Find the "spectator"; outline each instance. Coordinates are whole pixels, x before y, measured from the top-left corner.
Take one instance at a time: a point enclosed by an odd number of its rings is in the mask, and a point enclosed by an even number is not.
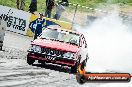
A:
[[[27,0],[16,0],[17,9],[24,10],[25,10],[25,1]],[[21,2],[21,3],[20,4],[20,2]]]
[[[45,21],[43,18],[43,14],[40,14],[40,18],[38,18],[34,21],[32,21],[29,25],[29,27],[32,31],[33,32],[35,33],[34,38],[34,39],[38,39],[37,38],[42,32],[43,25]]]
[[[63,0],[59,3],[58,4],[56,8],[56,14],[54,16],[55,19],[58,20],[59,20],[63,11],[65,11],[65,9],[69,4],[70,3],[66,0]]]
[[[0,16],[0,50],[2,50],[4,38],[5,35],[6,25],[7,24],[5,20]]]
[[[65,6],[68,6],[69,4],[68,0],[62,0],[60,3],[60,4],[64,2],[65,2]]]
[[[21,3],[20,10],[25,10],[25,1],[27,0],[21,0]]]
[[[53,8],[55,4],[55,1],[53,0],[46,0],[46,7],[45,16],[49,18],[51,18],[51,13]]]
[[[20,0],[16,0],[17,8],[18,10],[19,8],[20,2],[18,1]]]
[[[29,11],[32,13],[35,13],[33,12],[37,11],[37,0],[31,0],[31,3],[29,7]]]

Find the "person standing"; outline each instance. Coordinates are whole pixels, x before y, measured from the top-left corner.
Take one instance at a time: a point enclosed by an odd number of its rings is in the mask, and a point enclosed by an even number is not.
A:
[[[40,18],[38,18],[34,21],[33,21],[29,24],[29,28],[30,28],[33,33],[34,31],[34,40],[37,39],[37,38],[42,32],[43,25],[45,21],[45,19],[43,19],[43,14],[40,14]]]
[[[18,1],[20,0],[16,0],[16,5],[18,10],[19,8],[20,2]]]
[[[68,0],[63,0],[59,3],[58,4],[56,7],[56,14],[54,15],[54,19],[59,20],[63,11],[65,11],[65,9],[69,4]]]
[[[5,22],[1,16],[0,17],[0,50],[2,50],[4,38],[6,29],[6,20]]]
[[[61,3],[65,2],[65,6],[69,6],[69,4],[68,0],[63,0],[59,3]]]
[[[21,0],[21,3],[20,10],[25,10],[25,1],[27,0]]]
[[[37,0],[31,0],[31,1],[29,8],[29,12],[31,13],[35,13],[33,12],[37,11]]]
[[[55,0],[46,0],[46,8],[45,13],[45,17],[51,18],[51,14],[52,10],[55,5]]]
[[[17,9],[24,10],[25,10],[25,1],[27,0],[16,0],[16,3]],[[20,2],[21,2],[21,3],[20,4]]]

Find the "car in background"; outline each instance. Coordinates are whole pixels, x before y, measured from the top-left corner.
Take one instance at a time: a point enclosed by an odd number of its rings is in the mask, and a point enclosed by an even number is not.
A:
[[[86,64],[88,57],[87,44],[84,35],[76,31],[69,30],[63,29],[60,28],[62,27],[54,27],[48,26],[50,27],[45,28],[40,36],[31,43],[31,48],[28,50],[27,61],[28,64],[31,65],[36,61],[34,60],[38,60],[38,62],[43,64],[47,63],[58,64],[58,65],[71,67],[71,71],[72,73],[76,73],[77,72],[77,68],[80,63],[84,62]]]

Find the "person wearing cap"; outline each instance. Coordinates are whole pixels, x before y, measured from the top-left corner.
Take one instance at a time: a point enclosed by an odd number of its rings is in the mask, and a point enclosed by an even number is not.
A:
[[[34,21],[33,21],[29,24],[29,28],[30,28],[33,33],[34,31],[34,40],[37,39],[37,38],[42,32],[43,25],[45,21],[45,19],[43,19],[43,16],[45,15],[41,14],[40,13],[40,17],[38,18]]]

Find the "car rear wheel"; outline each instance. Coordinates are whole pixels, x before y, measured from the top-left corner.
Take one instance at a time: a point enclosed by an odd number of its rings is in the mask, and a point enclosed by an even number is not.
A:
[[[31,65],[35,62],[35,60],[29,57],[27,57],[27,62],[30,66]]]

